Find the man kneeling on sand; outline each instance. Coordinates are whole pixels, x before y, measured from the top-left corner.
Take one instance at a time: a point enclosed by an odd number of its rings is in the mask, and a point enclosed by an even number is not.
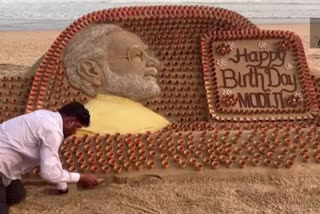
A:
[[[16,117],[0,124],[0,214],[7,214],[10,205],[21,202],[25,197],[26,193],[21,180],[21,175],[40,165],[40,174],[42,178],[51,183],[57,184],[57,193],[68,193],[67,183],[80,183],[84,186],[91,187],[98,185],[99,181],[95,175],[89,174],[82,174],[70,172],[63,169],[59,157],[58,151],[60,146],[64,139],[76,132],[79,128],[89,126],[90,120],[90,115],[87,109],[80,103],[75,102],[65,105],[56,112],[45,110],[38,110],[31,113]]]

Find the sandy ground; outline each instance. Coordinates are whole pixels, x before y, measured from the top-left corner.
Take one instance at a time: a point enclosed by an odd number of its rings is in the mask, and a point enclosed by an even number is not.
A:
[[[320,180],[318,176],[314,175],[299,175],[299,170],[273,170],[274,172],[251,169],[254,172],[244,172],[250,169],[244,170],[221,169],[213,172],[182,175],[172,175],[163,177],[163,180],[153,177],[143,177],[133,178],[126,184],[119,184],[103,185],[93,190],[77,190],[75,186],[71,186],[71,190],[68,195],[62,196],[51,196],[45,193],[48,187],[44,186],[26,185],[28,193],[28,197],[26,201],[18,206],[12,207],[11,213],[15,214],[22,213],[48,213],[52,214],[61,213],[63,214],[92,213],[170,213],[174,214],[195,213],[279,213],[302,214],[311,213],[315,214],[320,212],[320,200],[318,196],[320,192]],[[300,174],[305,170],[300,170]]]
[[[26,182],[27,198],[25,202],[11,208],[11,214],[58,213],[89,213],[176,213],[291,213],[320,213],[320,180],[319,176],[320,168],[317,164],[299,164],[290,169],[267,169],[263,167],[257,168],[249,167],[245,169],[219,169],[215,171],[207,171],[200,173],[193,173],[185,174],[177,172],[167,173],[161,179],[151,176],[130,176],[126,184],[105,183],[93,190],[87,190],[77,189],[76,185],[71,185],[69,194],[62,196],[53,196],[47,191],[50,186],[37,182]],[[52,42],[59,33],[58,31],[48,31],[46,32],[0,32],[0,73],[10,73],[14,71],[22,71],[35,62],[49,47]],[[261,29],[278,29],[294,31],[300,35],[304,44],[309,64],[315,75],[320,75],[320,49],[309,49],[309,25],[260,25]]]

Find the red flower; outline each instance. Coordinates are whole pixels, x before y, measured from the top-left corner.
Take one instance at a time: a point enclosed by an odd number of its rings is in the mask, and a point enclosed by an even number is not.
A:
[[[238,101],[238,97],[237,97],[233,94],[225,94],[227,95],[223,95],[222,100],[222,101],[227,107],[234,106],[236,105]]]
[[[231,47],[230,45],[226,43],[223,43],[217,46],[216,47],[216,52],[219,54],[224,56],[225,55],[230,53],[231,51]]]
[[[296,107],[303,104],[303,99],[299,96],[295,95],[297,94],[293,94],[289,96],[288,96],[286,100],[287,101],[287,105],[290,107]]]
[[[279,50],[281,51],[285,51],[290,50],[290,42],[287,40],[282,40],[278,42],[277,45]]]

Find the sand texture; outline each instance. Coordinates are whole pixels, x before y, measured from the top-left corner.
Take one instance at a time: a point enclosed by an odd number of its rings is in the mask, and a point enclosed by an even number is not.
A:
[[[231,169],[223,168],[216,170],[206,170],[200,173],[193,172],[186,175],[184,171],[172,172],[163,170],[159,173],[151,172],[162,176],[147,176],[121,175],[124,182],[107,182],[111,179],[106,178],[105,183],[92,190],[77,189],[77,185],[70,185],[70,190],[68,194],[61,196],[52,196],[47,188],[54,188],[41,182],[31,181],[26,181],[27,197],[26,201],[11,208],[11,214],[38,213],[84,213],[88,214],[113,213],[220,213],[320,213],[320,180],[319,176],[320,168],[317,164],[303,164],[299,163],[290,169],[274,169],[262,167],[257,168],[251,167],[244,169]],[[0,75],[8,75],[18,72],[22,72],[34,63],[48,49],[52,42],[59,33],[58,31],[37,32],[0,32]],[[309,49],[309,25],[260,25],[260,29],[273,29],[290,30],[299,34],[303,41],[309,65],[314,75],[320,76],[320,49]]]
[[[191,174],[169,175],[160,178],[149,176],[142,176],[130,178],[126,184],[114,184],[108,185],[104,184],[93,190],[76,189],[76,185],[72,185],[69,194],[64,196],[48,196],[47,192],[49,187],[41,185],[27,185],[28,197],[25,202],[12,208],[12,214],[25,213],[59,213],[63,214],[76,213],[168,213],[176,214],[195,213],[288,213],[320,213],[320,200],[318,196],[320,191],[320,179],[316,174],[319,170],[304,174],[305,168],[310,166],[298,166],[289,170],[261,170],[253,168],[245,170],[222,169],[215,171]]]

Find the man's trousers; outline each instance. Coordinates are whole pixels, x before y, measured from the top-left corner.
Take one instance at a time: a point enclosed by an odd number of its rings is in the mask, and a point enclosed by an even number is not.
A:
[[[0,173],[0,214],[8,214],[9,212],[9,207],[14,204],[19,203],[25,199],[26,193],[25,189],[21,181],[22,180],[13,180],[6,188],[2,182],[2,178]]]

